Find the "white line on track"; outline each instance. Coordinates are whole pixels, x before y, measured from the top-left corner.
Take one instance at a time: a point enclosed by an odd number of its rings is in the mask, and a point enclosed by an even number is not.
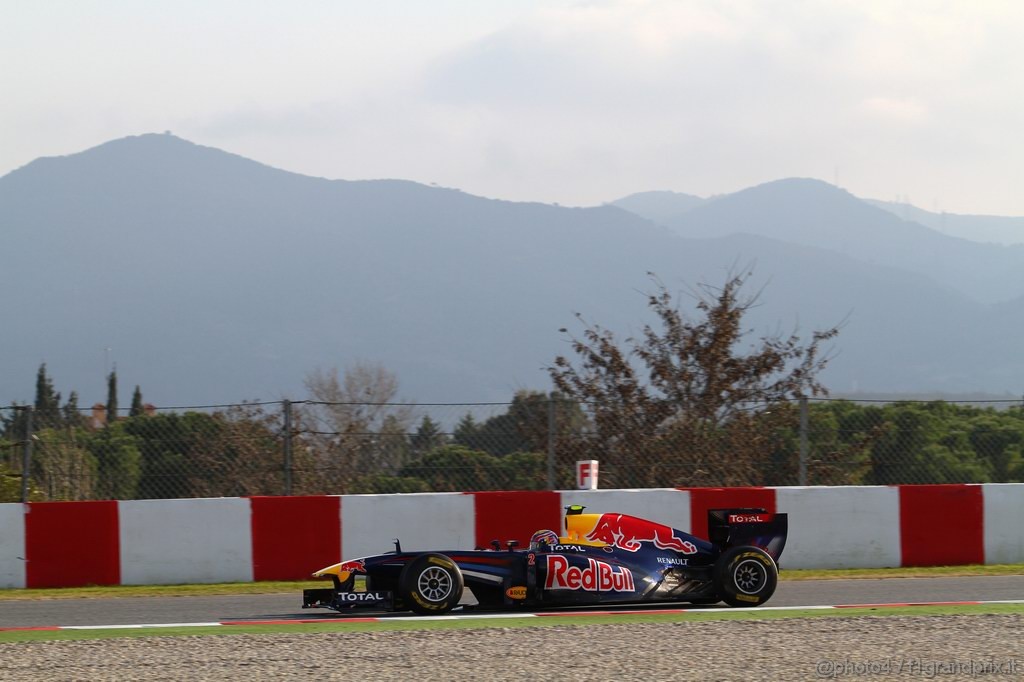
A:
[[[429,622],[444,620],[473,620],[527,618],[554,618],[572,616],[604,616],[650,614],[705,613],[726,613],[772,611],[837,610],[859,608],[892,608],[924,606],[1024,604],[1024,599],[1014,600],[890,603],[792,606],[769,606],[709,609],[695,608],[628,610],[561,611],[487,614],[452,614],[437,616],[358,617],[331,619],[294,619],[177,623],[98,625],[0,628],[0,632],[36,630],[89,630],[144,629],[266,625],[321,624],[331,625],[358,622],[418,621]]]
[[[57,629],[64,630],[91,630],[116,629],[166,628],[185,627],[206,627],[223,625],[223,622],[195,622],[193,623],[172,623],[150,624],[132,624],[110,625],[90,625],[68,626],[58,626]]]

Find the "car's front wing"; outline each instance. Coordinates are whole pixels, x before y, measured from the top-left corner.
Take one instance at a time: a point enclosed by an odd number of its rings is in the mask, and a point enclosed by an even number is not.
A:
[[[326,608],[338,611],[343,611],[357,607],[387,610],[394,610],[394,592],[387,590],[359,591],[343,590],[328,588],[318,588],[316,589],[304,589],[303,594],[303,608]]]

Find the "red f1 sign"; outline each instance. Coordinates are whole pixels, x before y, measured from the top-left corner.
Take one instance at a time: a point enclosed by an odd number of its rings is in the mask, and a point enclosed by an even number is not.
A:
[[[576,464],[577,489],[584,490],[594,490],[598,489],[598,460],[579,460]]]

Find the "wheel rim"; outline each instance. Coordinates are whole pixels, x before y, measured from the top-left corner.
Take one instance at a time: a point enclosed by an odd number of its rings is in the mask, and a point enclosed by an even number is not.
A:
[[[417,587],[419,594],[429,601],[434,602],[439,602],[443,601],[452,593],[453,587],[453,582],[451,574],[444,569],[437,567],[427,567],[419,576],[417,583]]]
[[[761,591],[767,583],[767,572],[763,564],[759,561],[752,559],[746,559],[738,564],[734,570],[733,576],[735,585],[738,590],[746,594],[755,594]]]

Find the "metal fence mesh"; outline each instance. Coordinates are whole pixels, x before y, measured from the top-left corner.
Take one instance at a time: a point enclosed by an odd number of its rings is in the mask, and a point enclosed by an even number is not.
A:
[[[720,423],[680,418],[650,430],[596,420],[594,408],[534,393],[509,403],[428,405],[359,403],[281,402],[156,409],[108,420],[102,412],[70,410],[45,415],[25,406],[0,407],[0,501],[176,498],[222,496],[561,489],[574,487],[574,462],[583,459],[600,460],[602,488],[691,486],[904,484],[1023,481],[1024,477],[1024,406],[1006,400],[983,403],[822,401],[755,406]]]

